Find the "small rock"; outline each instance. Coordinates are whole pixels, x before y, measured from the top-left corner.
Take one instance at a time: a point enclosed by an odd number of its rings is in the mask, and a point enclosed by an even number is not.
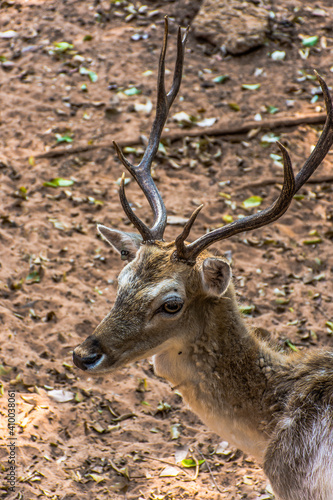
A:
[[[234,55],[241,54],[263,45],[269,29],[268,11],[250,1],[234,0],[225,0],[218,2],[215,0],[204,0],[199,12],[196,17],[192,25],[196,36],[205,39],[212,44],[221,48]]]
[[[112,119],[114,116],[119,114],[120,112],[120,111],[117,107],[113,106],[109,106],[105,108],[105,117],[108,119]]]
[[[16,31],[12,30],[7,30],[9,31],[1,32],[0,33],[0,38],[5,39],[9,39],[14,38],[18,36],[18,33]]]
[[[1,64],[3,68],[4,69],[8,71],[11,70],[15,67],[15,64],[11,61],[5,61]]]

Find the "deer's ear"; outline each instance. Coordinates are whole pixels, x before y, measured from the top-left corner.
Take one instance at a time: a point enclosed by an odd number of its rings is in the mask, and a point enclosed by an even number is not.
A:
[[[142,237],[137,234],[124,232],[101,225],[96,225],[99,232],[108,243],[121,255],[121,259],[130,261],[134,259],[142,241]]]
[[[230,266],[226,261],[221,259],[215,258],[206,258],[203,262],[201,272],[202,280],[205,291],[209,293],[210,295],[219,296],[223,295],[227,289],[231,280],[232,274]]]

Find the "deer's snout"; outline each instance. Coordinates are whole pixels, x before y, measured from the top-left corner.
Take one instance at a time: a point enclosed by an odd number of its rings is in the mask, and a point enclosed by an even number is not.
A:
[[[73,354],[73,361],[76,366],[84,371],[93,369],[97,367],[102,361],[105,355],[102,351],[99,343],[97,339],[92,336],[90,336],[81,344],[74,349]]]
[[[75,365],[79,368],[83,370],[87,370],[90,368],[94,367],[97,363],[97,362],[101,360],[103,354],[93,354],[85,357],[81,357],[77,354],[76,354],[74,350],[73,355],[73,361]]]

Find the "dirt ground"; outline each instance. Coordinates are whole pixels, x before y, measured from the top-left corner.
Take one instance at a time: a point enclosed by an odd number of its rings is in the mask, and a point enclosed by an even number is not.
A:
[[[127,230],[129,225],[119,203],[117,182],[123,170],[112,149],[101,148],[48,158],[37,157],[45,153],[85,146],[128,141],[148,133],[154,114],[156,72],[165,14],[171,16],[167,69],[174,67],[177,24],[188,25],[201,5],[190,0],[133,2],[5,0],[0,2],[0,179],[0,369],[1,393],[0,474],[5,478],[8,456],[7,402],[9,389],[16,389],[16,432],[17,485],[14,494],[7,490],[6,481],[0,481],[0,498],[35,499],[196,499],[205,500],[274,498],[260,465],[237,449],[220,444],[223,438],[211,433],[185,405],[168,383],[155,376],[148,359],[104,377],[90,378],[72,366],[72,351],[109,312],[116,294],[116,278],[122,265],[118,256],[97,236],[96,222]],[[215,126],[234,125],[243,121],[312,115],[323,111],[323,100],[311,70],[316,69],[333,87],[333,9],[331,0],[305,1],[283,0],[263,6],[273,13],[264,46],[235,58],[189,33],[182,88],[170,114],[166,129],[184,132],[184,139],[164,142],[165,150],[158,153],[154,174],[171,218],[165,237],[173,240],[181,230],[179,218],[187,218],[199,203],[206,204],[192,232],[192,238],[258,208],[244,208],[242,202],[252,196],[261,197],[264,208],[277,196],[281,184],[264,182],[281,175],[282,167],[274,141],[278,137],[290,152],[297,172],[319,137],[322,126],[305,125],[268,130],[259,126],[246,134],[211,138],[206,127],[200,136],[188,138],[177,113],[184,112],[183,119],[202,120],[216,118]],[[285,349],[310,349],[317,345],[333,346],[332,261],[333,183],[320,181],[304,186],[284,217],[275,224],[216,245],[217,251],[231,256],[239,301],[247,313],[249,324],[264,328]],[[195,478],[196,468],[177,467],[177,476],[163,477],[163,471],[188,449],[188,457],[207,460]],[[142,195],[133,181],[126,189],[139,217],[149,222],[152,216]],[[332,176],[333,155],[329,154],[314,176]],[[56,402],[51,390],[70,392],[68,402]],[[51,187],[43,184],[57,178],[67,179],[69,186]],[[127,154],[135,162],[143,146],[135,143]],[[273,60],[275,51],[286,52],[283,60]],[[317,40],[307,48],[307,37],[318,36]],[[228,74],[223,83],[215,79]]]

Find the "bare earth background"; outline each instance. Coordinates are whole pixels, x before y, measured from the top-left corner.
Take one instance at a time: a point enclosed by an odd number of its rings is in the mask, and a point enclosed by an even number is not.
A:
[[[1,392],[0,473],[4,478],[7,461],[7,390],[13,386],[17,392],[17,446],[18,480],[15,494],[6,491],[6,482],[0,481],[1,498],[104,499],[272,499],[261,466],[238,450],[218,444],[224,439],[210,432],[164,381],[155,376],[148,359],[104,377],[90,378],[72,366],[72,348],[89,335],[112,306],[116,292],[116,277],[123,263],[97,235],[96,222],[127,230],[129,225],[119,205],[117,181],[123,170],[111,147],[52,158],[37,158],[48,151],[127,140],[148,133],[153,117],[149,102],[155,103],[156,70],[163,31],[163,16],[171,16],[167,68],[173,70],[177,25],[191,23],[201,4],[190,0],[133,2],[7,0],[0,2],[0,37],[0,179],[0,368]],[[180,94],[171,111],[167,128],[175,132],[182,130],[172,116],[182,111],[200,120],[216,118],[215,127],[253,119],[260,112],[262,119],[322,113],[323,100],[312,77],[314,67],[333,86],[333,10],[331,0],[313,1],[283,0],[262,5],[270,19],[264,45],[244,55],[231,56],[190,33],[186,52],[184,78]],[[242,234],[216,246],[218,252],[231,255],[240,305],[248,306],[249,324],[263,328],[284,348],[310,349],[317,345],[333,345],[332,318],[332,182],[306,185],[281,221],[251,234]],[[262,197],[265,207],[278,195],[279,184],[249,186],[282,174],[276,146],[266,141],[259,121],[257,131],[225,138],[206,135],[167,142],[156,160],[155,177],[173,221],[166,229],[166,239],[174,239],[181,229],[180,224],[200,202],[206,205],[194,227],[192,238],[258,208],[245,209],[241,202],[253,195]],[[271,130],[290,150],[296,172],[320,136],[321,125]],[[154,459],[175,463],[175,452],[189,447],[188,456],[206,460],[221,491],[217,491],[205,463],[195,479],[195,469],[178,468],[177,477],[159,477],[167,464]],[[139,216],[149,222],[151,214],[138,188],[131,182],[126,191]],[[75,181],[71,186],[54,188],[42,185],[55,177]],[[333,155],[328,155],[316,176],[332,175]],[[50,390],[70,391],[71,402],[56,402]],[[308,49],[301,40],[317,35],[319,41]],[[271,56],[274,51],[285,51],[285,60],[275,62]],[[137,162],[142,146],[134,145],[130,159]],[[213,80],[220,75],[230,75],[222,84]],[[260,88],[243,89],[242,84],[260,84]]]

